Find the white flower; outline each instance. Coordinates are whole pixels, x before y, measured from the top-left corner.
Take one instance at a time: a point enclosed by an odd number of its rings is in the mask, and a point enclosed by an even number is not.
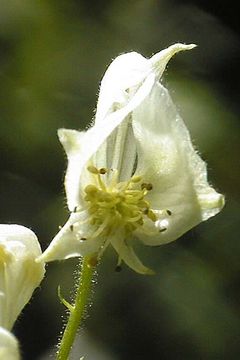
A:
[[[218,213],[224,205],[224,198],[208,184],[206,166],[193,148],[188,131],[176,110],[168,92],[160,82],[161,76],[169,60],[177,51],[193,49],[194,45],[175,44],[148,59],[134,52],[121,55],[112,62],[102,80],[94,125],[84,133],[73,130],[59,129],[58,136],[68,156],[68,165],[65,182],[70,218],[53,240],[42,256],[45,261],[94,254],[99,258],[108,244],[112,245],[118,253],[119,265],[122,259],[131,268],[140,273],[150,273],[134,253],[131,245],[132,239],[137,238],[147,245],[160,245],[174,240],[199,223]]]
[[[12,334],[7,330],[1,327],[0,328],[0,359],[3,360],[20,360],[20,358],[18,346],[18,342],[14,335]]]
[[[0,224],[0,325],[6,329],[10,330],[12,327],[16,319],[25,305],[30,299],[34,290],[40,283],[43,278],[45,270],[44,262],[40,261],[38,263],[34,260],[41,255],[41,251],[39,243],[35,234],[27,228],[19,225],[6,225]]]

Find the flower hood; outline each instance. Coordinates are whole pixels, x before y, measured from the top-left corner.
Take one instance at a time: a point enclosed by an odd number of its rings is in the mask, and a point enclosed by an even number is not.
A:
[[[69,159],[65,182],[68,206],[71,213],[69,219],[40,258],[48,261],[92,254],[99,258],[108,244],[112,245],[118,253],[118,265],[122,261],[139,273],[152,273],[139,260],[132,248],[132,239],[138,239],[147,245],[159,245],[175,240],[194,226],[219,212],[224,204],[224,198],[208,184],[206,165],[193,148],[188,130],[176,109],[167,90],[161,83],[161,76],[170,58],[179,51],[192,49],[194,45],[175,44],[147,59],[134,52],[121,55],[114,60],[107,70],[101,83],[94,125],[84,133],[74,130],[60,129],[57,133]]]

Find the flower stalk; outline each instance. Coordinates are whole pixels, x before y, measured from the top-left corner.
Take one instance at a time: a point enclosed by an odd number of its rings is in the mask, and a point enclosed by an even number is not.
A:
[[[83,258],[80,272],[79,273],[79,283],[76,294],[75,302],[73,306],[67,306],[70,312],[67,324],[64,331],[59,347],[57,354],[57,360],[65,360],[69,359],[69,355],[75,339],[78,330],[81,325],[83,320],[86,307],[89,297],[95,266],[96,265],[92,257],[87,256]]]

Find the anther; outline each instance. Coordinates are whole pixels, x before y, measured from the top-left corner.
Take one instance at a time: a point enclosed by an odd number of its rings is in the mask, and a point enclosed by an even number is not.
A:
[[[142,218],[141,218],[136,222],[140,225],[143,225],[144,223]]]
[[[122,267],[119,265],[118,264],[115,268],[115,271],[118,272],[122,271]]]
[[[172,212],[171,211],[167,209],[166,212],[170,217],[172,214]]]
[[[90,173],[95,174],[99,174],[99,170],[94,166],[91,165],[87,167],[87,169]]]
[[[141,181],[142,179],[142,177],[140,176],[134,176],[131,178],[131,182],[136,183]]]
[[[73,231],[73,225],[70,225],[70,231]]]
[[[98,188],[94,185],[90,185],[92,184],[88,185],[87,185],[84,190],[86,192],[84,193],[91,194],[98,192]]]
[[[84,237],[80,237],[82,238],[79,240],[85,241],[88,239]]]
[[[156,214],[150,209],[149,209],[147,213],[147,217],[154,222],[157,220]]]
[[[153,189],[153,185],[150,183],[142,183],[141,186],[142,191],[144,189],[145,189],[149,191]]]
[[[103,175],[107,173],[107,169],[105,168],[100,168],[99,171],[100,174]]]
[[[167,228],[163,228],[159,230],[159,232],[163,232],[167,230]]]

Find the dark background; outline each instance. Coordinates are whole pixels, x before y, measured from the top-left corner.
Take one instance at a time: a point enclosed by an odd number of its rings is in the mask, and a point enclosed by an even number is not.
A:
[[[122,273],[115,273],[116,256],[110,247],[106,252],[96,277],[91,306],[72,359],[79,359],[81,355],[86,355],[86,360],[195,359],[238,359],[240,354],[239,222],[240,194],[239,188],[240,80],[240,23],[237,3],[188,1],[126,0],[95,1],[53,0],[38,1],[26,0],[0,0],[0,202],[0,223],[17,223],[30,227],[37,234],[44,249],[68,216],[63,184],[66,159],[55,132],[60,127],[83,129],[93,119],[99,82],[111,59],[123,52],[134,50],[148,56],[175,42],[195,43],[199,46],[190,52],[179,54],[171,62],[162,81],[168,87],[181,114],[190,130],[193,141],[208,164],[210,182],[226,196],[226,207],[218,216],[200,225],[175,242],[161,247],[140,247],[136,250],[145,263],[158,273],[152,277],[141,276],[124,267]],[[75,259],[48,265],[45,279],[15,325],[14,331],[20,341],[24,360],[47,359],[56,342],[62,326],[64,310],[57,297],[57,285],[61,285],[63,294],[67,299],[74,280],[73,273],[79,260]]]

